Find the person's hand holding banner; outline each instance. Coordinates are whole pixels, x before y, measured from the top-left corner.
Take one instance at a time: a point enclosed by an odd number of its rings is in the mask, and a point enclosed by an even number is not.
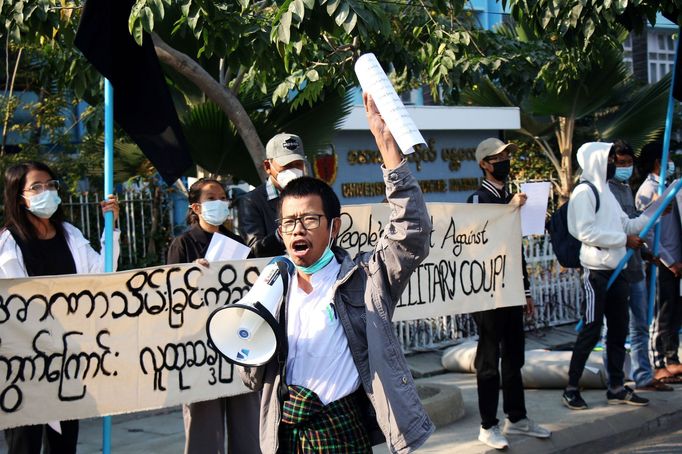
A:
[[[408,154],[414,152],[413,146],[426,143],[413,120],[410,116],[376,58],[371,52],[362,56],[355,62],[355,72],[363,91],[371,95],[381,115],[403,153]]]

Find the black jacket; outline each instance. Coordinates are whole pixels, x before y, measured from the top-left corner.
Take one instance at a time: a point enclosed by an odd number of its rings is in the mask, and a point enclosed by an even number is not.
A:
[[[265,183],[237,199],[238,221],[239,233],[250,248],[254,257],[270,257],[284,255],[286,251],[283,243],[277,232],[277,214],[279,198],[268,201],[266,185]]]
[[[203,230],[198,223],[191,225],[189,230],[178,236],[172,241],[167,254],[167,264],[182,263],[189,263],[205,256],[213,234]],[[233,233],[221,226],[219,232],[224,235],[242,244],[245,244],[241,237]]]
[[[477,203],[489,203],[508,204],[514,195],[507,192],[506,188],[499,190],[484,178],[480,187],[467,199],[467,203],[475,203],[475,197],[478,196]],[[527,270],[527,266],[525,256],[522,251],[522,263],[523,281],[526,297],[531,297],[530,286],[530,282]]]

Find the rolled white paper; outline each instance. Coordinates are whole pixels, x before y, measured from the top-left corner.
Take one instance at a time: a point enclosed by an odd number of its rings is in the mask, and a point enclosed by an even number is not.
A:
[[[424,139],[376,58],[371,52],[363,55],[356,61],[354,69],[363,91],[371,95],[381,115],[403,153],[408,154],[414,152],[414,146],[418,144],[426,144]]]

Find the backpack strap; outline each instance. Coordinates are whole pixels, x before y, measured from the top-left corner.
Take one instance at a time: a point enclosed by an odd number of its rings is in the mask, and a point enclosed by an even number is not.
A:
[[[589,181],[585,180],[581,180],[578,184],[586,183],[591,189],[596,199],[596,207],[595,212],[598,212],[600,207],[600,199],[598,191],[594,184]]]

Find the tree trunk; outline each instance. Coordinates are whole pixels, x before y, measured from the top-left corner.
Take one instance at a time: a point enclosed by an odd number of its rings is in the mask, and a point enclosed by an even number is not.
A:
[[[573,181],[572,150],[573,146],[573,137],[575,125],[575,118],[571,117],[558,117],[558,127],[556,131],[557,140],[561,157],[561,169],[560,176],[562,191],[560,199],[563,203],[568,200],[574,186]]]
[[[240,136],[244,142],[258,172],[261,181],[265,181],[267,175],[261,163],[265,160],[265,149],[248,114],[235,95],[228,89],[217,81],[197,63],[187,55],[171,47],[156,34],[152,34],[155,50],[160,61],[172,68],[195,84],[205,95],[219,106],[235,126]]]

